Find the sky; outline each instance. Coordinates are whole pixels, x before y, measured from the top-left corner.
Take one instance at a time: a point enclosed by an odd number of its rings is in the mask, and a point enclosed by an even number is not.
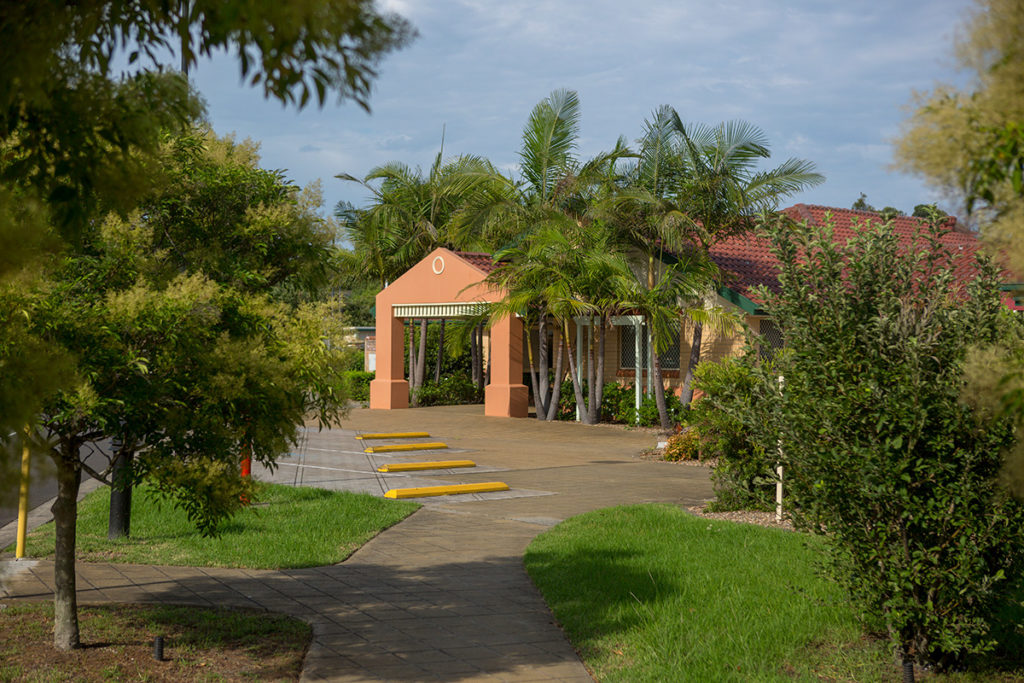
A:
[[[709,124],[741,118],[763,129],[771,143],[771,167],[793,156],[814,162],[827,182],[783,201],[783,207],[799,202],[848,208],[863,192],[874,207],[892,206],[910,212],[915,205],[943,199],[918,180],[892,169],[892,141],[909,115],[913,91],[928,90],[938,81],[958,82],[951,46],[971,4],[968,0],[742,0],[715,2],[640,0],[630,3],[619,0],[387,0],[378,5],[406,17],[420,33],[415,42],[382,60],[367,114],[351,101],[297,112],[240,83],[237,61],[225,54],[200,63],[191,76],[206,100],[213,130],[259,142],[263,167],[282,170],[301,186],[320,180],[327,215],[340,199],[364,207],[369,196],[365,187],[333,177],[340,172],[363,178],[376,165],[396,160],[427,171],[443,141],[445,159],[464,153],[482,155],[507,172],[516,172],[522,129],[533,106],[558,88],[576,90],[582,110],[578,155],[582,160],[611,148],[621,134],[632,143],[641,133],[643,121],[662,103],[675,107],[684,122]]]

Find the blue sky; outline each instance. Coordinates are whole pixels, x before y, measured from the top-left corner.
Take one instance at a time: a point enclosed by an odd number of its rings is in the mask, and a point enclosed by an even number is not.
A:
[[[910,212],[916,203],[942,200],[915,178],[890,170],[891,141],[906,118],[913,91],[955,79],[952,41],[971,4],[966,0],[831,1],[827,0],[741,0],[720,2],[525,0],[388,0],[380,4],[408,18],[421,34],[411,45],[383,60],[368,114],[352,103],[297,111],[263,99],[260,92],[239,84],[237,63],[226,55],[199,64],[192,78],[208,102],[210,120],[218,133],[232,133],[260,142],[264,167],[286,170],[288,177],[302,185],[321,179],[327,213],[340,199],[364,205],[366,190],[333,178],[340,171],[361,177],[374,166],[392,160],[429,168],[446,128],[445,157],[467,152],[485,156],[504,170],[515,171],[521,130],[532,107],[556,88],[576,89],[583,105],[579,154],[584,159],[612,146],[619,135],[636,140],[644,119],[661,103],[675,106],[684,121],[711,124],[741,118],[761,127],[770,139],[774,164],[794,156],[814,161],[827,182],[786,201],[848,207],[863,191],[874,206],[892,205]]]

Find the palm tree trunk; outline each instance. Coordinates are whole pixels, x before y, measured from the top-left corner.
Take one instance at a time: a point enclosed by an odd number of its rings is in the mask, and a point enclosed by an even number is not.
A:
[[[556,419],[558,411],[560,399],[561,387],[563,379],[563,360],[564,356],[563,347],[563,338],[558,327],[552,331],[557,338],[555,362],[555,365],[551,395],[547,409],[547,420],[552,421]]]
[[[81,479],[81,470],[78,457],[79,445],[62,441],[54,458],[57,468],[58,495],[51,509],[55,522],[54,599],[54,646],[59,650],[69,650],[80,645],[77,605],[75,562],[76,544],[77,501]]]
[[[537,417],[540,421],[546,419],[550,401],[549,361],[550,355],[550,349],[547,339],[547,321],[546,316],[542,311],[538,326],[538,348],[539,362],[538,379],[539,395],[536,401]]]
[[[415,342],[415,326],[410,322],[408,326],[409,330],[408,359],[408,381],[410,388],[410,405],[414,407],[417,405],[417,398],[415,388],[416,365]]]
[[[435,367],[434,380],[435,383],[439,383],[441,379],[441,368],[443,357],[445,338],[445,333],[446,319],[442,318],[440,325],[439,337],[437,355]]]
[[[487,371],[484,356],[484,345],[483,341],[484,335],[484,331],[483,324],[479,324],[476,329],[476,342],[478,349],[477,355],[478,363],[478,370],[477,379],[479,392],[483,395],[487,382]]]
[[[599,330],[596,371],[595,370],[596,379],[595,396],[596,406],[595,423],[601,422],[603,417],[602,411],[603,401],[605,358],[607,327],[604,314],[600,319],[601,324]]]
[[[695,371],[700,362],[703,326],[702,323],[695,323],[690,353],[688,366],[681,392],[681,403],[685,406],[689,406],[692,400],[693,394],[692,384]]]
[[[534,398],[536,418],[543,421],[542,397],[538,391],[538,382],[537,371],[535,365],[535,356],[531,338],[532,336],[529,326],[524,325],[525,342],[527,353],[531,388]]]
[[[655,400],[662,429],[666,430],[670,430],[673,426],[668,415],[666,399],[659,354],[653,352],[652,359]]]
[[[576,367],[574,350],[569,333],[568,320],[564,324],[564,335],[565,335],[570,374],[573,384],[574,394],[581,418],[585,418],[589,415],[585,410],[585,403],[579,374]]]
[[[599,408],[596,401],[598,379],[596,375],[596,338],[597,332],[595,322],[595,317],[591,314],[590,319],[587,352],[588,405],[586,407],[586,424],[596,424],[598,420]]]
[[[416,389],[422,388],[425,378],[426,348],[428,328],[428,319],[423,318],[420,324],[420,335],[417,362],[416,365]]]
[[[471,330],[470,337],[471,373],[472,381],[475,385],[479,385],[480,383],[479,379],[480,371],[479,355],[476,336],[476,329],[475,327]]]

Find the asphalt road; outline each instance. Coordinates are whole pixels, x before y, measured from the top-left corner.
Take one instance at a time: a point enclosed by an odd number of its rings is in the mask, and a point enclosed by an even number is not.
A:
[[[48,457],[38,454],[34,454],[32,460],[29,493],[29,510],[55,497],[57,493],[57,484],[53,470],[53,463]],[[12,482],[13,492],[13,500],[10,505],[0,505],[0,528],[17,519],[18,512],[17,505],[17,483]],[[86,462],[92,467],[106,467],[107,457],[101,452],[94,452],[86,458]],[[100,448],[108,446],[108,442],[103,442]],[[88,474],[82,477],[87,478]]]

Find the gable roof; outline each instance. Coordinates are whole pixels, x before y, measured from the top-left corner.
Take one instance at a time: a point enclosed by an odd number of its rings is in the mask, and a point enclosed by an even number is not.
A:
[[[710,251],[711,258],[725,274],[724,286],[720,291],[723,297],[750,313],[760,312],[762,302],[752,290],[760,284],[777,293],[779,286],[778,277],[779,263],[771,252],[768,239],[750,233],[732,237],[713,246]],[[827,215],[831,215],[834,241],[843,245],[856,234],[855,227],[885,222],[879,213],[804,204],[797,204],[780,212],[796,221],[819,227],[825,225]],[[954,217],[949,217],[945,223],[946,230],[940,237],[941,243],[947,247],[955,260],[954,273],[958,282],[965,283],[975,275],[974,258],[981,246],[975,235],[964,230]],[[898,234],[904,244],[911,244],[915,235],[927,222],[923,219],[902,216],[892,219],[891,229]],[[1006,303],[1016,310],[1020,310],[1011,299]]]

